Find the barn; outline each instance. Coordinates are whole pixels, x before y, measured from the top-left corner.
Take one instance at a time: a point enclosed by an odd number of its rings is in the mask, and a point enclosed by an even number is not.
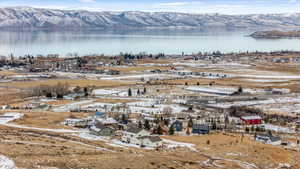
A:
[[[261,117],[256,115],[257,116],[242,116],[240,119],[245,123],[243,124],[250,125],[257,125],[262,124],[262,119]]]

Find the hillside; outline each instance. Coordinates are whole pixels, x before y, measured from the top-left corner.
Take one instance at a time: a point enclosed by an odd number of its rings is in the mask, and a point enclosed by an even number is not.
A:
[[[131,11],[123,12],[98,12],[69,10],[40,9],[28,7],[15,7],[13,8],[0,8],[0,29],[82,29],[140,29],[149,28],[153,29],[172,28],[184,28],[204,30],[215,29],[233,30],[244,29],[279,28],[294,28],[300,26],[300,14],[268,14],[246,15],[232,15],[210,14],[195,14],[181,13],[159,12],[135,12]]]
[[[300,37],[300,31],[289,31],[285,32],[283,31],[274,30],[270,31],[259,31],[255,32],[249,36],[256,38],[296,38]]]

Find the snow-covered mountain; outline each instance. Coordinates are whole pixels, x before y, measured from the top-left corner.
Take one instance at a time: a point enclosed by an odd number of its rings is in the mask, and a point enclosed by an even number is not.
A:
[[[292,29],[300,27],[300,13],[286,14],[267,14],[245,15],[232,15],[210,14],[192,14],[182,13],[160,12],[100,12],[69,10],[42,9],[26,7],[16,7],[12,8],[0,8],[0,29],[10,28],[21,29],[127,29],[150,28],[154,29],[167,28],[191,28],[203,30],[216,29],[232,30],[239,29],[250,29],[273,28],[290,28]]]

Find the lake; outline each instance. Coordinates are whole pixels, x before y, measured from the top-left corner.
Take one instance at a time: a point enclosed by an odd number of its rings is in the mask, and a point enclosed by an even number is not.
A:
[[[300,51],[300,39],[256,39],[246,36],[253,32],[208,32],[186,31],[142,31],[132,32],[96,31],[63,31],[59,32],[39,31],[0,31],[0,55],[8,55],[12,53],[16,56],[19,56],[27,54],[35,55],[40,54],[55,54],[66,55],[69,53],[76,53],[80,55],[93,54],[106,54],[110,55],[117,54],[121,52],[127,52],[136,53],[143,52],[156,54],[162,52],[168,54],[180,54],[183,52],[188,54],[202,52],[220,51],[225,52],[254,51],[295,50]]]

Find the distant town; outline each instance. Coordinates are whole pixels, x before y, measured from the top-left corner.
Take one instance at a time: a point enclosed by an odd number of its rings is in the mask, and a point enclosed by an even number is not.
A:
[[[114,56],[96,55],[79,56],[75,54],[65,57],[54,54],[36,56],[28,55],[19,57],[12,55],[0,57],[0,86],[1,94],[0,128],[1,148],[19,167],[30,168],[34,166],[62,168],[118,168],[243,168],[247,169],[266,168],[299,168],[300,144],[300,52],[292,51],[224,53],[218,52],[174,55],[140,53],[136,54],[125,53]],[[147,161],[141,164],[141,160]]]

